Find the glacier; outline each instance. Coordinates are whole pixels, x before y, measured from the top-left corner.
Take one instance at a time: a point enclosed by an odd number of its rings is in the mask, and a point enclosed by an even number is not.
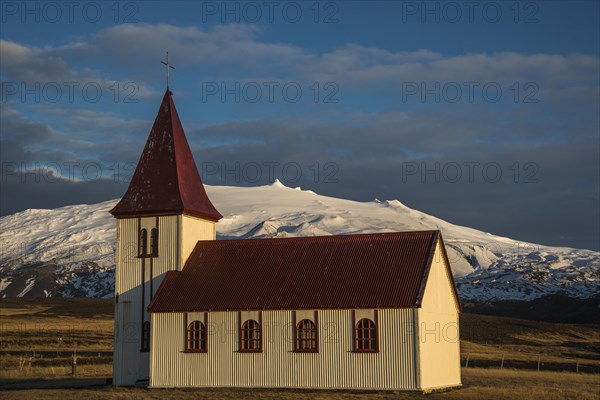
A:
[[[600,253],[590,250],[548,246],[520,241],[453,224],[408,207],[396,200],[360,202],[324,196],[299,188],[289,188],[277,181],[270,185],[253,187],[205,186],[209,197],[224,217],[217,225],[217,237],[220,241],[229,239],[352,234],[434,229],[442,232],[453,273],[461,299],[488,302],[502,300],[531,300],[547,295],[562,293],[573,298],[588,298],[596,296],[600,272]],[[67,206],[55,209],[30,209],[0,218],[0,297],[21,296],[112,297],[114,289],[116,222],[108,212],[118,200],[111,200],[96,204]]]

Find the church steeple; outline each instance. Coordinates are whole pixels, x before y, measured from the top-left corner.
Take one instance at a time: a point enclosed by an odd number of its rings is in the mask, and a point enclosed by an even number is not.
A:
[[[208,198],[196,166],[173,101],[171,91],[167,88],[151,131],[127,191],[121,200],[109,213],[117,218],[164,215],[174,215],[185,214],[213,221],[217,221],[223,217],[216,209]]]

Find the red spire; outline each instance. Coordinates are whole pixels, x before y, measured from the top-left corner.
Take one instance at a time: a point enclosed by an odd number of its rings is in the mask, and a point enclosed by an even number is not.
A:
[[[205,191],[186,138],[172,98],[172,93],[167,89],[151,131],[127,191],[121,200],[109,213],[118,218],[123,217],[159,215],[186,214],[214,221],[218,221],[222,216],[211,203]]]

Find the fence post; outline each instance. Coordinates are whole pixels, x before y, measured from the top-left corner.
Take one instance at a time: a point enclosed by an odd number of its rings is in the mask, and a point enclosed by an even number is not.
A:
[[[470,353],[467,354],[465,369],[466,367],[466,369],[468,368],[469,360]]]
[[[505,357],[503,353],[502,357],[500,369],[502,370],[503,368],[504,361]]]
[[[541,355],[538,355],[538,361],[537,370],[539,373],[540,369],[541,359]]]
[[[75,350],[72,357],[72,370],[71,374],[74,375],[76,375],[77,371],[77,359],[76,350]]]

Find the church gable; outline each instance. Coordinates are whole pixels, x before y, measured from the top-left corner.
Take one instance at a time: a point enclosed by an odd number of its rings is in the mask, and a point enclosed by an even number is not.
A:
[[[437,302],[441,301],[444,302],[451,298],[454,302],[455,311],[461,311],[460,300],[456,288],[449,260],[445,249],[445,245],[440,232],[436,245],[432,248],[432,252],[423,278],[421,284],[419,298],[417,306],[420,308],[424,307],[424,302],[431,301],[430,298],[435,296]]]

